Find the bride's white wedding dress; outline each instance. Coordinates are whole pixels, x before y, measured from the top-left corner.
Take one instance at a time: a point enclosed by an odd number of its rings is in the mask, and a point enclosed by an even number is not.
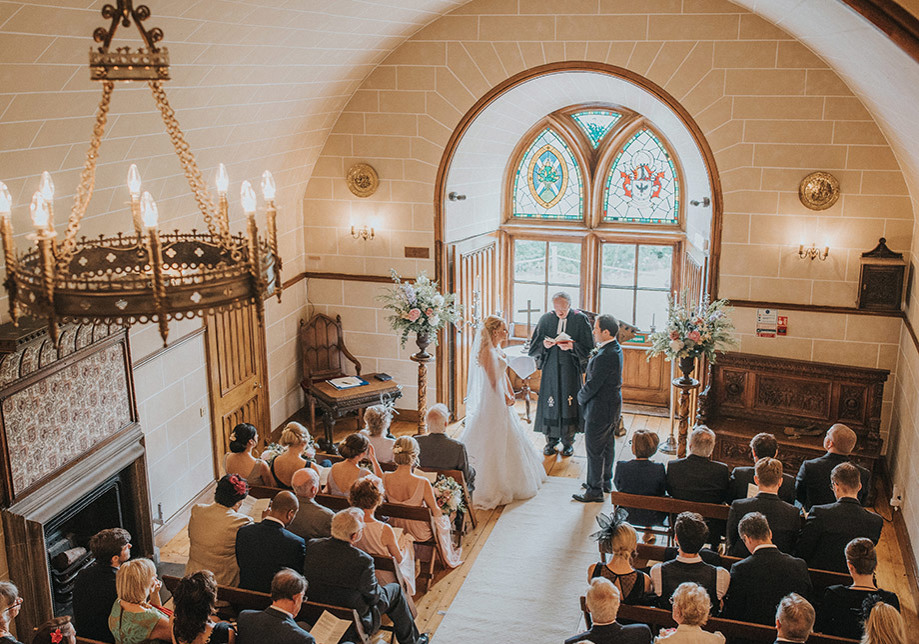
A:
[[[458,438],[465,444],[476,472],[473,500],[475,508],[490,509],[516,500],[534,497],[546,476],[542,457],[530,440],[514,407],[507,405],[505,398],[507,360],[502,350],[493,348],[488,352],[496,378],[493,384],[486,369],[474,359],[479,353],[476,346],[472,352],[473,360],[470,370],[465,427]]]

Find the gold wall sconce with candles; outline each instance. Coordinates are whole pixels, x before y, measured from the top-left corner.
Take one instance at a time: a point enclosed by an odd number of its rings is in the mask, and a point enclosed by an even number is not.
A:
[[[366,241],[374,239],[375,235],[375,231],[373,226],[364,225],[357,228],[353,223],[350,230],[351,236],[355,239],[362,239]]]
[[[824,261],[827,259],[829,251],[829,247],[825,246],[822,250],[818,249],[813,242],[809,247],[805,248],[803,244],[799,246],[798,254],[799,258],[812,260],[817,259]]]

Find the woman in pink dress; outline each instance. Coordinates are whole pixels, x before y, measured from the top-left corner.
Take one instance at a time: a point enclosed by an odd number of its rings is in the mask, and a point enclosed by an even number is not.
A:
[[[371,474],[381,478],[383,473],[375,457],[374,449],[366,435],[359,433],[355,433],[348,436],[339,446],[339,453],[345,460],[336,463],[330,468],[326,489],[327,493],[333,495],[347,497],[352,486],[355,481]],[[363,468],[359,464],[365,457],[369,459],[373,467],[373,473]]]

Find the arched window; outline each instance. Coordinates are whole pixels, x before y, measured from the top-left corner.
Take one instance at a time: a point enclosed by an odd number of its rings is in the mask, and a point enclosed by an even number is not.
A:
[[[646,127],[642,127],[618,150],[605,183],[605,202],[602,221],[659,224],[679,224],[679,179],[671,157],[658,136]]]

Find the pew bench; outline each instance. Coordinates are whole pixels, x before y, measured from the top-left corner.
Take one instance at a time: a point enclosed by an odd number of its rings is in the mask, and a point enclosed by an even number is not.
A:
[[[667,536],[669,545],[673,543],[673,529],[674,517],[681,512],[696,512],[706,519],[727,520],[730,506],[722,504],[703,503],[657,496],[631,494],[614,491],[610,493],[610,501],[613,505],[625,508],[645,509],[664,512],[670,515],[669,526],[651,528],[647,531]],[[638,530],[645,531],[644,527]]]

